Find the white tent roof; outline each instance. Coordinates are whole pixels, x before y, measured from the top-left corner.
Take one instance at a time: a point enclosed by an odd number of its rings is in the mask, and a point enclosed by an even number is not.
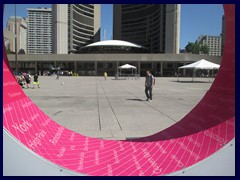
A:
[[[136,69],[136,67],[128,64],[126,64],[121,66],[117,67],[120,69]]]
[[[125,41],[117,40],[103,40],[105,41],[101,41],[90,44],[85,47],[103,46],[123,46],[132,47],[141,48],[142,46],[129,42]]]
[[[221,66],[220,65],[213,63],[210,62],[204,59],[202,59],[194,63],[179,67],[181,69],[217,69]]]

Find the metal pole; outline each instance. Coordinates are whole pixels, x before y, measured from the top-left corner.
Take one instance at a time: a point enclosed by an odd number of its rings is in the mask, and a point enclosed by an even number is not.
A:
[[[213,81],[213,74],[214,70],[213,72],[214,69],[212,67],[212,83]]]
[[[194,80],[195,70],[194,68],[193,70],[193,75],[192,82]]]
[[[17,53],[17,25],[16,10],[16,3],[15,5],[15,37],[16,35],[15,40],[15,62],[16,72],[18,75],[18,68]]]
[[[210,83],[210,70],[208,68],[208,77]]]
[[[178,67],[177,79],[178,82],[179,80],[179,69]]]

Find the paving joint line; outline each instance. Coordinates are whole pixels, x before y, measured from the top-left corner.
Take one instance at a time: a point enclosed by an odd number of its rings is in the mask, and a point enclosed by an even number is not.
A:
[[[100,132],[102,128],[101,127],[101,119],[100,114],[99,101],[98,88],[97,78],[96,80],[95,78],[96,86],[96,90],[97,100],[98,110],[98,114],[99,126]]]
[[[101,83],[99,82],[101,87],[102,87],[103,90],[106,98],[108,102],[108,104],[109,104],[114,115],[116,119],[121,131],[122,131],[122,128],[118,119],[113,108],[111,103],[110,102],[105,90]]]

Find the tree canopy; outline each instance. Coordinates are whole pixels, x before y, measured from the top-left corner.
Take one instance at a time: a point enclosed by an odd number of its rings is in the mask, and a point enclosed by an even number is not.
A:
[[[188,42],[188,43],[185,48],[186,52],[194,54],[200,54],[200,53],[204,54],[208,54],[209,52],[209,47],[207,45],[198,43],[199,42],[192,43],[194,42]]]
[[[10,50],[11,49],[6,49],[6,53],[9,54],[14,54],[16,53]]]

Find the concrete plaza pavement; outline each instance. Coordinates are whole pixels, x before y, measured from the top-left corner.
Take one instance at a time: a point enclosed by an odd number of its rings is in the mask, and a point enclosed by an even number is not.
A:
[[[112,77],[108,77],[105,81],[103,77],[61,77],[58,81],[55,76],[39,76],[40,88],[30,89],[23,89],[30,99],[50,117],[58,123],[71,130],[87,136],[108,139],[128,139],[142,137],[154,134],[172,125],[182,119],[202,98],[212,84],[207,78],[196,78],[195,82],[191,82],[191,78],[181,78],[179,83],[176,77],[168,78],[156,78],[156,84],[153,89],[153,101],[149,102],[145,101],[146,97],[144,91],[144,84],[145,78],[143,77],[137,80],[133,79],[123,80],[116,80]]]

